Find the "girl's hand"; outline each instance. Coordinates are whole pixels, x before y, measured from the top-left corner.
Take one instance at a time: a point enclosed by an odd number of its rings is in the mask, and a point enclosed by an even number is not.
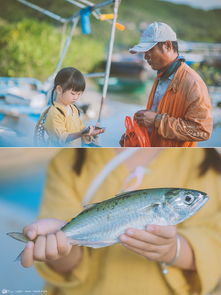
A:
[[[170,263],[176,255],[176,226],[168,226],[148,225],[145,230],[141,230],[130,228],[126,231],[126,233],[120,236],[121,243],[127,248],[141,255],[150,260],[161,262]]]
[[[105,130],[102,128],[96,129],[96,126],[90,126],[89,132],[84,135],[94,136],[98,135],[102,133],[104,133]]]
[[[72,246],[68,241],[65,235],[60,229],[66,222],[56,219],[41,219],[27,226],[23,229],[23,233],[27,236],[30,241],[27,244],[22,254],[21,259],[21,263],[24,267],[28,267],[33,266],[34,260],[39,261],[47,262],[56,260],[69,254],[72,248]]]

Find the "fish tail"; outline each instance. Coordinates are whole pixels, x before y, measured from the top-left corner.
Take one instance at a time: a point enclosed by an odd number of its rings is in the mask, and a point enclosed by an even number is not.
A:
[[[27,243],[29,241],[27,237],[22,233],[16,232],[10,232],[8,233],[7,234],[7,235],[14,239],[15,239],[22,242]]]
[[[21,257],[24,251],[23,249],[20,254],[15,258],[14,262],[16,262],[21,261]]]

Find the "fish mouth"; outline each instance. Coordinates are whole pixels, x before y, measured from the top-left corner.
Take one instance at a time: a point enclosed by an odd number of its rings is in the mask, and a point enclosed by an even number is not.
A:
[[[205,193],[200,193],[200,194],[197,200],[196,199],[194,203],[192,203],[191,210],[193,210],[191,214],[191,216],[195,213],[202,207],[206,204],[209,199],[208,195]]]

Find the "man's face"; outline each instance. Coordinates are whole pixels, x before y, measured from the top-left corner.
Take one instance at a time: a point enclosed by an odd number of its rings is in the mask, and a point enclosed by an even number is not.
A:
[[[161,48],[159,48],[158,44],[152,48],[144,53],[144,58],[154,71],[155,70],[160,70],[167,66],[172,60],[171,59],[171,48],[167,48],[166,44],[163,44],[162,50]]]

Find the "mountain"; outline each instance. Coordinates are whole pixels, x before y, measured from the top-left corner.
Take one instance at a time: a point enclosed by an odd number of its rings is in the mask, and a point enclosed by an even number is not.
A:
[[[54,70],[58,59],[61,41],[65,36],[63,32],[64,27],[58,22],[30,8],[15,0],[0,0],[0,32],[1,36],[0,43],[0,75],[5,76],[22,76],[35,77],[42,80],[46,79]],[[221,17],[220,19],[221,10],[213,10],[207,11],[190,7],[186,5],[180,5],[169,2],[157,0],[122,0],[120,5],[118,21],[126,26],[125,32],[117,31],[115,45],[126,49],[138,42],[141,31],[150,23],[154,21],[160,21],[168,23],[176,32],[179,39],[191,41],[217,42],[221,42]],[[72,65],[78,68],[84,72],[90,71],[94,65],[104,59],[110,33],[111,27],[109,23],[97,20],[91,16],[91,22],[92,34],[87,36],[81,34],[79,25],[72,41],[63,65]],[[31,2],[60,15],[63,17],[69,17],[78,11],[78,8],[63,0],[31,0]],[[102,13],[111,13],[113,8],[109,6],[101,10]],[[102,0],[91,1],[99,4]]]

